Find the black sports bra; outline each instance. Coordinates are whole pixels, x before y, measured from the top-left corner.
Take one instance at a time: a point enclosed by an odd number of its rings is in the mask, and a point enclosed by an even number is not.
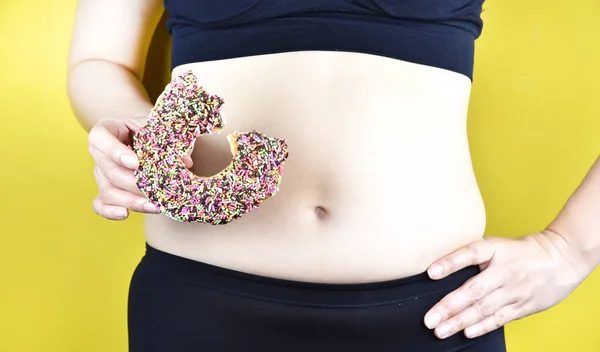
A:
[[[172,67],[188,63],[274,53],[308,50],[360,52],[394,58],[462,73],[472,79],[474,52],[474,43],[481,33],[483,25],[480,14],[484,0],[217,0],[165,0],[165,7],[168,13],[167,27],[172,36]]]

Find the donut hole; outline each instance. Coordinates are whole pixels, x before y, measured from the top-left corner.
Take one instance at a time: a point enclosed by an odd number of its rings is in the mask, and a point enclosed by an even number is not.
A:
[[[210,177],[217,174],[231,164],[233,157],[230,148],[229,143],[225,137],[224,133],[219,134],[204,135],[196,141],[192,156],[194,164],[190,170],[194,174],[201,177]]]

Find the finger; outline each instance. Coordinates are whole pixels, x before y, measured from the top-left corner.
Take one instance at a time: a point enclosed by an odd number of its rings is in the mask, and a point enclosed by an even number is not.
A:
[[[112,186],[100,170],[95,172],[100,192],[100,198],[104,204],[115,206],[119,206],[136,211],[155,214],[161,212],[155,205],[148,201],[143,194],[139,196],[132,193]]]
[[[468,338],[475,338],[484,335],[502,327],[503,326],[514,320],[518,318],[518,312],[516,304],[513,304],[505,306],[483,320],[465,329],[465,336]]]
[[[121,207],[141,213],[149,213],[154,214],[159,213],[159,210],[145,198],[133,194],[124,190],[112,187],[102,189],[102,191],[99,196],[100,201],[105,205]]]
[[[448,294],[430,309],[425,316],[425,325],[431,329],[435,328],[440,324],[444,322],[448,319],[460,313],[468,307],[485,297],[495,290],[501,287],[503,283],[503,277],[500,273],[487,269],[468,280],[456,290]]]
[[[109,159],[109,165],[105,165],[102,161],[98,161],[99,175],[108,187],[115,187],[134,194],[141,197],[145,197],[144,193],[139,189],[132,171],[114,163]]]
[[[477,301],[458,314],[452,317],[440,325],[435,329],[435,333],[438,338],[447,338],[483,320],[492,315],[504,307],[514,302],[514,299],[507,289],[500,288],[495,290],[485,297]]]
[[[183,157],[183,162],[186,168],[190,169],[193,165],[193,161],[190,155],[186,154]]]
[[[122,141],[125,135],[129,133],[129,131],[126,127],[120,128],[115,122],[108,121],[94,127],[90,132],[88,136],[88,140],[90,147],[94,148],[106,155],[115,162],[130,169],[136,169],[139,164],[136,154],[126,145]]]
[[[103,154],[93,148],[90,152],[94,157],[97,167],[95,175],[100,188],[104,187],[99,182],[104,182],[106,186],[114,187],[128,191],[139,196],[144,196],[143,194],[137,186],[134,175],[132,170],[126,168],[116,163]]]
[[[126,208],[122,207],[114,206],[104,204],[98,197],[93,200],[93,208],[96,214],[108,219],[113,220],[125,220],[128,216],[128,212]]]
[[[433,263],[429,268],[428,271],[429,276],[433,279],[440,279],[469,266],[482,264],[488,261],[493,257],[495,249],[493,241],[482,239],[471,243],[457,250]]]

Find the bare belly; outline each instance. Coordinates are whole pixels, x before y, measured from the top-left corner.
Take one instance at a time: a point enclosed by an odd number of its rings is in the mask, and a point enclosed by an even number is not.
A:
[[[266,276],[311,282],[352,283],[379,281],[409,276],[424,271],[431,262],[445,254],[482,236],[485,226],[485,210],[472,168],[467,137],[466,121],[471,84],[467,77],[440,69],[369,55],[333,52],[302,52],[260,56],[191,64],[175,68],[174,75],[189,69],[195,72],[205,89],[224,98],[223,115],[228,125],[221,134],[203,137],[197,141],[193,155],[195,173],[202,176],[214,175],[230,162],[231,156],[225,135],[233,131],[259,130],[273,137],[286,138],[289,148],[289,155],[279,193],[256,210],[229,224],[216,226],[194,223],[179,223],[160,215],[147,216],[145,230],[148,243],[165,252],[235,270]]]

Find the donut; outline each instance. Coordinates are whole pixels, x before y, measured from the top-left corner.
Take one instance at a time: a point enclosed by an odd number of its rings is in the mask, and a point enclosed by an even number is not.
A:
[[[262,202],[279,192],[285,162],[288,156],[288,147],[285,139],[272,138],[256,130],[249,132],[234,132],[226,136],[233,156],[231,163],[216,175],[209,177],[199,177],[184,166],[183,156],[191,150],[197,138],[204,134],[218,133],[226,126],[220,112],[224,101],[221,97],[209,94],[198,84],[196,75],[190,70],[171,80],[159,97],[141,129],[134,134],[132,148],[139,160],[139,166],[134,172],[137,187],[164,215],[180,222],[197,222],[215,225],[226,224],[259,207]]]

